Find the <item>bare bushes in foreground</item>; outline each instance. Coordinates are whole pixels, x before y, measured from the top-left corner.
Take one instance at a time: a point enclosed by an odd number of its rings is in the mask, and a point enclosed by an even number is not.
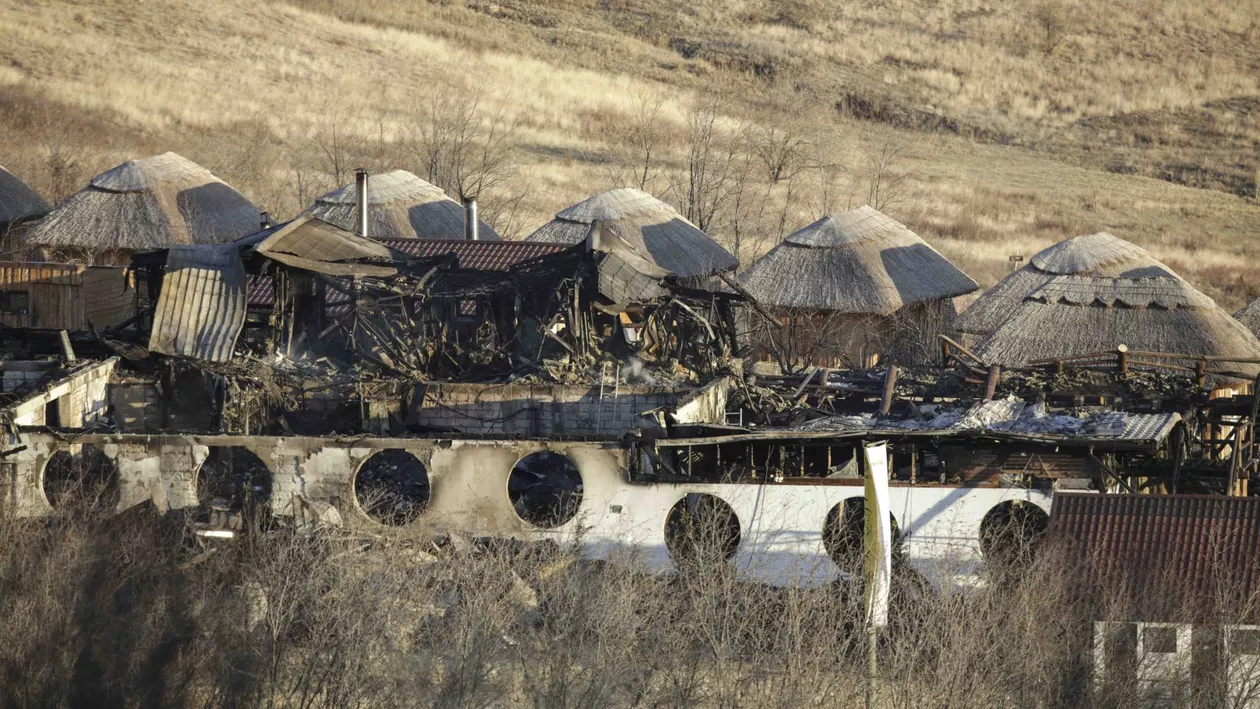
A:
[[[104,523],[91,517],[4,523],[0,567],[0,705],[19,707],[95,706],[180,707],[597,707],[601,706],[780,707],[860,707],[864,691],[865,651],[860,588],[840,582],[812,589],[776,588],[737,581],[730,564],[718,558],[691,564],[677,577],[643,574],[632,554],[618,563],[585,562],[548,545],[445,543],[411,539],[380,540],[344,535],[311,537],[281,532],[239,540],[209,553],[186,545],[181,524],[140,508]],[[879,707],[1088,707],[1091,612],[1072,601],[1063,582],[1073,575],[1044,559],[1034,567],[989,575],[983,587],[966,594],[939,594],[908,568],[898,571],[892,624],[880,640]]]

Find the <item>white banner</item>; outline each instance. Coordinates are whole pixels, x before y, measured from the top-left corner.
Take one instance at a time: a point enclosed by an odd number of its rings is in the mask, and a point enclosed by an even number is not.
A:
[[[876,627],[887,626],[891,572],[892,535],[891,531],[888,477],[888,458],[886,442],[865,445],[865,550],[866,608],[868,622]]]

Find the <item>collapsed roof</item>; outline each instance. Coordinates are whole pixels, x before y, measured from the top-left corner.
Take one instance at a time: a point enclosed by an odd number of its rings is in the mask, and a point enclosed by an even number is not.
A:
[[[448,196],[443,190],[404,170],[393,171],[371,175],[368,184],[369,221],[368,236],[386,240],[409,239],[461,240],[465,238],[465,211],[463,206]],[[318,197],[313,205],[303,212],[303,216],[311,216],[348,230],[355,229],[357,204],[356,185],[351,183]],[[479,221],[478,239],[498,241],[501,237],[485,221]]]
[[[638,189],[623,188],[600,193],[557,213],[554,219],[541,227],[528,237],[526,241],[575,244],[585,240],[592,225],[598,221],[656,266],[684,278],[704,277],[738,268],[738,260],[708,235],[685,219],[666,203]]]
[[[828,215],[789,236],[740,275],[740,283],[763,305],[797,309],[856,314],[889,315],[908,304],[944,300],[975,291],[979,285],[904,225],[866,205],[854,210]]]
[[[171,152],[121,164],[93,178],[87,187],[71,196],[35,225],[24,237],[23,245],[78,249],[95,253],[116,250],[162,249],[174,245],[225,243],[258,229],[260,211],[249,200],[201,166]]]

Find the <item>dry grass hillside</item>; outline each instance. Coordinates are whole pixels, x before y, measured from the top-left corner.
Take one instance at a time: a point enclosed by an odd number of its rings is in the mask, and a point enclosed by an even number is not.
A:
[[[1260,2],[1253,0],[983,3],[970,0],[754,1],[676,3],[611,0],[410,2],[385,0],[15,2],[0,0],[0,131],[0,161],[55,201],[82,185],[88,176],[125,158],[170,149],[206,165],[275,215],[291,215],[358,166],[408,168],[447,187],[479,193],[485,212],[507,233],[525,234],[571,202],[613,185],[642,184],[696,217],[746,261],[825,211],[869,202],[911,225],[984,284],[1004,274],[1009,254],[1026,254],[1067,236],[1104,229],[1141,243],[1232,309],[1260,292],[1253,263],[1260,252],[1260,206],[1255,199],[1260,143]],[[472,167],[435,160],[461,140]]]

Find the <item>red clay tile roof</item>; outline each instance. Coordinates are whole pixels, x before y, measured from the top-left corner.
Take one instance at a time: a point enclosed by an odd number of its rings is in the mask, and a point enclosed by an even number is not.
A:
[[[466,241],[435,239],[392,239],[379,241],[387,246],[417,258],[432,258],[454,253],[458,261],[458,268],[465,269],[491,271],[506,271],[517,265],[539,257],[566,252],[575,247],[567,244],[562,244],[516,241]],[[271,308],[274,296],[271,276],[249,275],[248,280],[248,303],[252,308]]]
[[[561,253],[572,249],[573,245],[519,241],[468,241],[425,239],[402,239],[398,240],[381,240],[385,245],[418,258],[431,258],[453,253],[458,260],[459,269],[495,271],[505,271],[523,262],[546,255]]]
[[[1260,498],[1187,495],[1058,494],[1054,498],[1048,539],[1069,564],[1079,566],[1079,577],[1096,593],[1110,594],[1123,593],[1150,609],[1164,602],[1165,608],[1151,611],[1156,615],[1210,610],[1218,603],[1251,603],[1260,591]]]

